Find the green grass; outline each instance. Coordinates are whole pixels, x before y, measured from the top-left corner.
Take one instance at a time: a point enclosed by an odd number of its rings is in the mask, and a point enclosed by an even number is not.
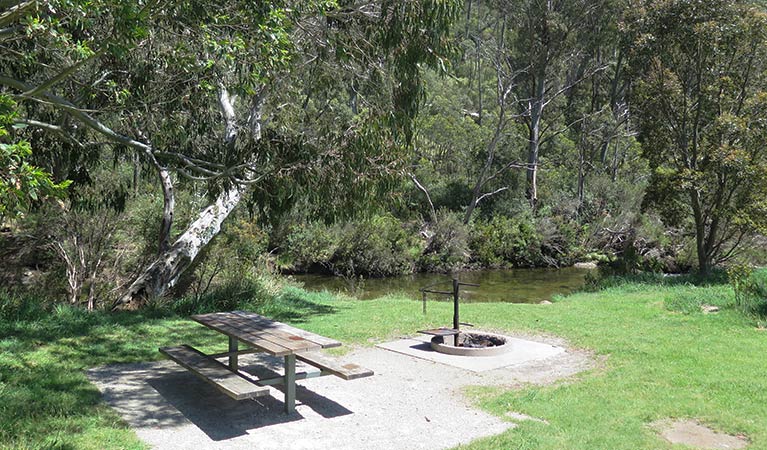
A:
[[[468,397],[484,410],[501,417],[508,411],[517,411],[548,420],[548,425],[528,421],[503,434],[472,443],[468,448],[487,449],[671,449],[647,425],[664,417],[694,417],[718,430],[749,435],[753,448],[767,448],[767,332],[759,330],[732,307],[732,292],[724,286],[694,287],[686,285],[664,286],[632,284],[593,293],[581,293],[560,299],[552,305],[463,304],[461,319],[487,329],[549,334],[566,338],[574,346],[592,351],[601,362],[598,368],[550,386],[531,386],[521,389],[467,387]],[[96,388],[87,381],[83,370],[98,365],[159,359],[158,346],[187,343],[207,351],[224,351],[226,344],[221,337],[184,318],[159,309],[138,313],[106,314],[60,308],[30,321],[17,318],[0,323],[0,446],[16,448],[144,448],[131,431],[101,400]],[[392,297],[371,301],[358,301],[325,294],[311,294],[290,286],[272,300],[259,304],[258,311],[349,344],[370,345],[427,327],[450,324],[451,304],[431,302],[424,317],[420,302]],[[697,310],[698,302],[722,306],[721,313],[705,315]]]

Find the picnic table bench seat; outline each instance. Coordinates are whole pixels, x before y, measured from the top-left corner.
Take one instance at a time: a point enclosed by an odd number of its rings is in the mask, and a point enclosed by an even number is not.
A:
[[[196,315],[190,317],[195,321],[228,337],[229,343],[228,352],[208,355],[187,345],[159,348],[161,352],[174,361],[216,387],[234,399],[241,400],[266,395],[269,391],[268,386],[282,385],[285,397],[285,413],[291,413],[295,411],[296,381],[329,375],[349,380],[372,376],[373,372],[354,364],[345,364],[320,354],[319,349],[341,346],[340,342],[245,311],[231,311]],[[284,358],[284,375],[260,379],[239,369],[239,354],[262,352],[270,355]],[[298,359],[320,371],[295,372]],[[228,356],[228,366],[216,360]],[[240,344],[245,344],[246,348],[240,348]]]
[[[318,352],[302,352],[296,354],[296,358],[322,370],[346,380],[353,380],[374,375],[373,371],[362,367],[356,364],[343,364],[333,359],[327,357]]]
[[[269,393],[269,387],[258,385],[232,370],[224,364],[188,345],[182,345],[175,347],[163,347],[158,350],[180,365],[214,386],[235,400],[243,400],[263,396]]]

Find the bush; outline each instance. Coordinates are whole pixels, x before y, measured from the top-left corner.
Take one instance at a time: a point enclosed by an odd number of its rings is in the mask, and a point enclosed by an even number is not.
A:
[[[372,277],[394,276],[413,272],[416,260],[421,252],[421,246],[415,232],[409,230],[397,219],[390,215],[385,215],[348,222],[343,225],[328,226],[321,223],[312,223],[302,227],[294,226],[288,236],[280,258],[281,265],[290,271],[303,272],[330,272],[338,276],[351,277],[363,276]]]
[[[340,240],[339,230],[319,222],[315,222],[300,226],[294,226],[286,238],[281,254],[281,265],[300,272],[316,270],[320,267],[327,271],[331,264],[334,256],[338,248]]]
[[[534,267],[542,262],[540,242],[532,219],[520,219],[497,216],[488,222],[476,222],[472,229],[469,243],[473,260],[483,267]]]
[[[361,275],[371,277],[380,277],[400,275],[414,272],[416,258],[421,254],[420,244],[414,234],[409,232],[396,218],[386,215],[349,223],[342,229],[340,242],[332,263],[334,272],[340,275],[349,276]]]
[[[201,295],[194,294],[185,296],[167,303],[151,305],[159,309],[167,309],[182,316],[219,311],[228,311],[241,309],[256,310],[272,295],[258,278],[246,277],[240,280],[230,280]]]
[[[419,260],[420,269],[429,272],[449,272],[463,267],[469,258],[468,228],[462,221],[460,214],[442,210],[437,214],[437,221],[431,225],[431,236],[428,244]]]
[[[202,250],[190,268],[183,273],[179,281],[173,289],[172,294],[177,297],[183,297],[189,294],[193,295],[199,299],[212,290],[222,287],[241,284],[247,279],[268,271],[268,263],[265,256],[267,237],[266,233],[254,223],[240,218],[232,218],[231,222],[226,224],[220,233],[206,246]]]
[[[576,222],[562,215],[553,215],[555,216],[543,217],[537,221],[535,230],[538,237],[540,252],[540,261],[537,265],[562,266],[568,266],[575,262],[583,252],[579,245],[579,241],[582,230],[580,225]]]

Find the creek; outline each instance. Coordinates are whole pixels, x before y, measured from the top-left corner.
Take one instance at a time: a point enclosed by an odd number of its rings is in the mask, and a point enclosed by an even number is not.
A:
[[[487,302],[538,303],[545,300],[551,300],[554,296],[568,294],[584,286],[586,274],[592,270],[569,267],[560,269],[528,269],[486,270],[462,272],[454,274],[461,282],[479,284],[481,287],[461,287],[461,298],[463,302]],[[325,275],[304,274],[291,276],[293,279],[303,284],[305,289],[312,291],[321,291],[338,292],[364,300],[370,300],[390,294],[402,294],[415,299],[422,299],[419,289],[437,283],[443,283],[430,288],[438,290],[451,290],[451,275],[427,273],[421,273],[404,276],[371,279],[350,279]],[[430,299],[439,298],[430,294]]]

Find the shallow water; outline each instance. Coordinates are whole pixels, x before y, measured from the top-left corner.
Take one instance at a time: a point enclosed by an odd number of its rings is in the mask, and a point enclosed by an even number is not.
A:
[[[456,273],[456,277],[461,281],[480,285],[480,287],[461,286],[461,299],[465,302],[487,302],[538,303],[545,300],[550,300],[556,295],[570,293],[582,287],[589,269],[564,268],[562,269],[531,269],[487,270]],[[321,275],[295,275],[291,278],[302,283],[307,290],[339,292],[365,300],[377,298],[389,294],[403,294],[416,299],[422,299],[419,289],[435,283],[443,283],[430,288],[435,290],[452,291],[451,275],[422,273],[399,277],[358,280],[348,280],[337,277]],[[429,300],[440,299],[448,300],[452,297],[429,294]]]

